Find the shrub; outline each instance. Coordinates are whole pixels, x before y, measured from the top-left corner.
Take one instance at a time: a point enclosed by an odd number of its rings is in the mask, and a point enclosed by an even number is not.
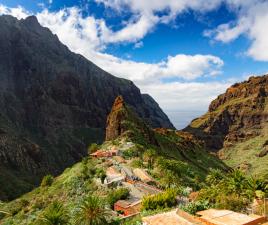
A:
[[[107,201],[111,208],[113,208],[114,204],[119,200],[121,200],[126,199],[129,195],[129,190],[126,188],[118,188],[120,189],[113,190],[109,193],[107,197]]]
[[[172,207],[176,205],[176,191],[173,189],[169,189],[164,192],[156,195],[144,197],[142,201],[142,210],[151,210],[162,209]]]
[[[100,168],[97,168],[96,171],[96,176],[101,179],[102,184],[103,184],[106,177],[106,174],[104,170]]]
[[[210,185],[200,190],[198,198],[200,200],[208,200],[210,204],[212,204],[219,208],[228,209],[236,211],[240,211],[244,209],[252,202],[253,198],[259,195],[262,197],[268,192],[267,187],[267,183],[266,181],[251,177],[247,177],[245,174],[238,170],[235,170],[225,175],[221,175],[219,171],[212,171],[208,176],[206,180]]]
[[[131,162],[131,166],[135,168],[143,168],[143,161],[139,159],[136,159]]]
[[[85,159],[82,160],[82,176],[84,179],[88,179],[93,177],[94,175],[95,177],[96,171],[95,165],[92,163],[93,162],[89,160],[85,158]]]
[[[65,225],[69,224],[69,219],[68,212],[67,212],[62,204],[58,202],[53,202],[45,211],[40,220],[42,225]]]
[[[148,168],[150,169],[152,168],[154,163],[157,156],[157,154],[155,150],[153,149],[150,149],[146,150],[143,154],[143,158],[148,164]]]
[[[42,187],[51,186],[53,182],[54,178],[52,175],[47,175],[43,177],[41,184]]]
[[[138,157],[138,153],[136,147],[132,147],[128,149],[123,151],[122,153],[124,158],[126,159],[130,159],[136,157]]]
[[[20,202],[20,203],[22,206],[23,207],[27,207],[29,205],[29,201],[25,199],[21,199]]]
[[[91,154],[97,151],[98,149],[99,151],[99,147],[100,148],[98,144],[94,143],[92,143],[88,148],[88,154]]]
[[[39,209],[37,210],[45,208],[46,204],[43,199],[39,198],[36,198],[32,206],[32,209]]]
[[[226,209],[235,211],[239,212],[246,208],[249,203],[248,200],[236,194],[224,195],[224,194],[222,195],[218,195],[216,198],[216,202],[215,206],[218,208],[222,209]]]
[[[259,190],[255,191],[255,193],[256,197],[261,199],[265,197],[265,193],[263,191]]]
[[[195,201],[197,202],[192,202],[186,205],[182,206],[180,206],[180,209],[193,215],[197,212],[200,211],[208,209],[209,207],[210,206],[208,201]]]

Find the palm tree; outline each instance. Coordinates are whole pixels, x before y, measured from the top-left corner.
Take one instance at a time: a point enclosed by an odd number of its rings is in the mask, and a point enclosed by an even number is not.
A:
[[[106,209],[105,205],[98,197],[94,196],[88,196],[81,204],[78,208],[78,210],[75,216],[75,225],[101,225],[108,224],[106,219],[109,214],[107,209]]]
[[[234,170],[230,175],[227,180],[228,189],[232,192],[237,193],[239,195],[246,189],[247,183],[247,179],[243,172],[242,172],[239,170]]]
[[[250,197],[254,197],[256,193],[256,191],[260,191],[264,193],[267,193],[268,189],[268,186],[266,181],[261,179],[256,178],[252,176],[248,178],[247,183],[247,188],[249,192],[250,196],[251,195]]]
[[[148,162],[148,168],[151,169],[154,163],[155,159],[157,155],[155,150],[153,149],[148,149],[148,150],[144,152],[143,157],[144,160]]]
[[[224,177],[223,171],[222,171],[218,169],[211,169],[209,173],[206,178],[206,182],[210,185],[215,185],[219,183]]]
[[[64,209],[63,204],[62,204],[58,202],[53,202],[45,211],[41,218],[41,224],[46,225],[65,225],[69,224],[69,217],[67,211]]]

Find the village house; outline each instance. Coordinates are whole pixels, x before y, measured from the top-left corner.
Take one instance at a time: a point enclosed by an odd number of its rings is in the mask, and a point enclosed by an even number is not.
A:
[[[142,182],[136,182],[134,185],[136,189],[137,189],[142,193],[143,193],[144,196],[149,195],[154,195],[162,192],[163,191],[155,187]]]
[[[197,218],[202,222],[207,225],[254,225],[263,224],[266,220],[267,219],[263,216],[255,215],[256,214],[248,215],[244,214],[235,212],[228,210],[209,209],[202,211],[196,213],[201,217]]]
[[[143,225],[198,225],[203,225],[203,223],[198,220],[193,216],[181,210],[178,209],[167,212],[158,214],[152,216],[144,217],[142,219]]]
[[[132,184],[133,184],[140,179],[134,175],[131,169],[125,166],[121,165],[121,172],[124,176],[125,174],[126,180],[126,181]]]
[[[112,167],[107,168],[106,173],[106,180],[105,178],[104,184],[108,186],[109,187],[114,186],[118,186],[122,184],[122,183],[125,179],[125,175],[119,172],[119,170],[114,166],[110,166]]]
[[[92,157],[95,158],[106,158],[110,157],[117,156],[118,152],[118,150],[114,149],[115,150],[111,149],[113,150],[98,150],[95,152],[89,155]]]
[[[153,180],[153,179],[144,169],[136,168],[133,170],[134,175],[140,179],[142,181],[148,183],[148,182],[152,182]]]
[[[141,209],[141,200],[139,199],[130,199],[126,200],[121,200],[117,201],[114,205],[114,211],[118,211],[122,212],[124,216],[129,216],[134,215],[139,213]]]

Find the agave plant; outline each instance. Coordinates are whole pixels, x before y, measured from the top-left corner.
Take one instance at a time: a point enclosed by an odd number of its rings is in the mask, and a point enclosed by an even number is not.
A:
[[[42,225],[65,225],[69,224],[69,217],[67,212],[63,205],[64,204],[62,204],[58,202],[54,202],[46,209],[40,220]]]
[[[94,196],[87,196],[79,206],[77,209],[77,213],[76,211],[74,222],[75,220],[75,225],[103,225],[108,224],[107,220],[106,220],[108,215],[109,215],[108,211],[106,208],[104,203],[98,197]]]

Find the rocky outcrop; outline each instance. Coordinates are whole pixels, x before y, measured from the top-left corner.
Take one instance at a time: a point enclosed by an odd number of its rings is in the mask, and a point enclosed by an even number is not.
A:
[[[169,120],[154,100],[146,95],[142,95],[139,90],[131,81],[114,77],[80,55],[74,54],[53,35],[50,30],[41,26],[35,17],[29,17],[24,20],[18,20],[10,16],[0,16],[0,129],[4,134],[0,133],[0,164],[4,171],[11,171],[14,176],[23,181],[32,179],[32,183],[36,184],[42,176],[47,173],[58,174],[67,167],[80,160],[86,153],[87,146],[93,142],[101,142],[104,138],[106,119],[114,100],[118,95],[122,95],[127,104],[142,118],[153,127],[173,127]],[[0,194],[2,184],[0,175]]]
[[[116,98],[110,113],[107,118],[106,131],[106,136],[105,140],[107,141],[116,139],[118,137],[124,132],[122,123],[126,118],[127,120],[127,110],[122,96],[119,96]]]
[[[191,132],[206,142],[208,148],[216,151],[224,147],[229,147],[236,143],[261,134],[266,130],[268,119],[268,107],[267,103],[268,89],[268,75],[258,77],[251,77],[245,82],[235,84],[229,88],[225,93],[219,96],[210,104],[208,112],[204,115],[192,121],[190,125],[184,130]]]
[[[155,133],[151,127],[141,118],[132,110],[132,107],[126,104],[122,96],[118,96],[115,100],[112,108],[110,113],[107,118],[106,127],[106,141],[114,140],[120,137],[126,137],[130,138],[137,143],[141,141],[150,144],[158,146],[159,145],[155,137]]]

